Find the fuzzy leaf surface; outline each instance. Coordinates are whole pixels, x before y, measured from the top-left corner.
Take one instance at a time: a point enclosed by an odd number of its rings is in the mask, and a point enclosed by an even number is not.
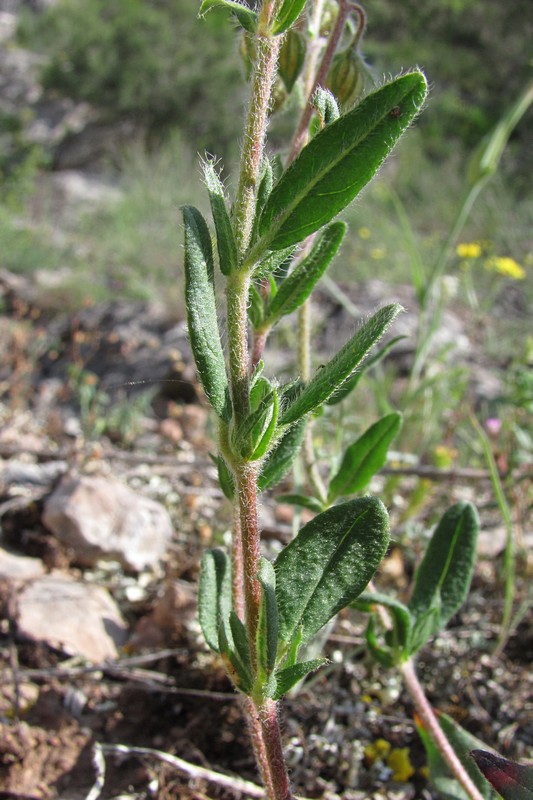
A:
[[[265,248],[278,249],[298,243],[330,221],[350,203],[375,174],[399,138],[423,105],[427,92],[427,83],[423,73],[416,71],[399,77],[368,96],[352,110],[327,126],[305,147],[276,184],[261,215],[259,233]]]
[[[310,673],[315,671],[328,661],[324,658],[320,658],[304,662],[300,662],[289,667],[277,671],[275,675],[276,681],[276,685],[275,692],[273,696],[273,700],[278,700],[291,689],[301,680]]]
[[[391,304],[381,309],[363,326],[356,333],[332,359],[323,367],[317,371],[311,380],[292,402],[287,405],[280,417],[280,425],[289,424],[302,417],[325,402],[335,391],[355,370],[371,348],[382,336],[402,308],[396,304]]]
[[[272,450],[268,454],[262,464],[260,473],[258,479],[258,490],[262,492],[274,486],[281,481],[290,469],[300,449],[303,439],[305,427],[305,420],[299,420],[296,424],[292,425],[283,435]]]
[[[214,272],[211,239],[207,224],[199,211],[191,206],[184,206],[182,210],[185,230],[185,296],[190,343],[198,371],[206,396],[219,417],[227,420],[230,414],[228,402],[229,394],[224,352],[222,347],[218,325],[214,285]]]
[[[398,433],[401,425],[402,418],[399,413],[392,413],[383,417],[368,428],[356,442],[347,448],[338,471],[332,478],[329,488],[328,501],[333,502],[337,497],[346,496],[361,491],[369,482],[374,475],[385,465],[388,449],[392,441]]]
[[[225,275],[229,274],[237,267],[238,259],[237,247],[232,226],[226,206],[226,200],[222,183],[216,171],[213,161],[207,161],[204,166],[204,176],[209,196],[212,214],[216,232],[217,247],[221,272]]]
[[[330,264],[337,252],[347,231],[347,225],[343,222],[334,222],[324,230],[307,257],[302,260],[281,284],[269,307],[268,320],[269,324],[273,324],[279,317],[290,314],[299,308],[307,299]]]
[[[303,10],[306,0],[283,0],[272,27],[272,32],[275,34],[281,34],[290,28]]]
[[[257,14],[245,5],[234,0],[203,0],[200,8],[199,15],[203,15],[213,8],[223,8],[229,10],[236,17],[243,28],[250,33],[254,33],[257,27]]]
[[[423,618],[432,609],[438,609],[435,619],[441,629],[459,609],[467,596],[474,567],[479,523],[476,509],[470,503],[460,502],[449,508],[442,517],[429,543],[422,561],[416,572],[414,591],[407,607],[415,618]]]
[[[327,405],[336,405],[348,396],[356,387],[362,377],[368,370],[372,366],[380,362],[395,345],[398,342],[405,338],[405,336],[396,336],[384,345],[373,355],[365,360],[364,364],[337,389],[327,400]]]
[[[366,497],[332,507],[319,515],[301,529],[293,541],[282,550],[275,562],[276,578],[276,593],[279,615],[279,637],[288,644],[302,627],[302,644],[306,642],[339,611],[355,599],[364,589],[373,575],[385,552],[389,539],[389,521],[387,511],[378,498]]]
[[[231,607],[231,568],[228,556],[220,549],[207,550],[202,557],[198,599],[199,617],[200,624],[206,641],[210,648],[216,652],[220,652],[219,641],[219,630],[229,618]]]
[[[262,558],[258,576],[262,588],[257,635],[257,647],[258,663],[267,675],[274,669],[276,661],[278,640],[278,611],[275,591],[276,577],[272,562]]]

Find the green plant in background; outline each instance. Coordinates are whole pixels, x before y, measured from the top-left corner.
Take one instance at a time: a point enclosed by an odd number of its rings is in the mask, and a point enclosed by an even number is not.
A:
[[[378,310],[327,363],[310,376],[305,365],[309,343],[306,326],[307,300],[339,249],[347,226],[333,219],[351,202],[372,177],[423,104],[427,89],[424,74],[415,70],[388,82],[341,114],[333,93],[321,88],[352,14],[361,33],[365,23],[362,8],[342,1],[322,52],[313,52],[312,71],[303,72],[308,97],[285,166],[280,158],[269,159],[265,151],[266,130],[281,43],[291,42],[293,27],[305,7],[303,1],[265,2],[256,12],[229,0],[203,0],[201,13],[222,5],[245,30],[251,85],[236,194],[231,203],[214,160],[207,159],[203,166],[213,222],[211,229],[198,209],[189,205],[182,209],[185,238],[185,296],[191,345],[205,393],[218,418],[218,468],[221,486],[235,508],[231,553],[210,549],[203,557],[199,595],[200,622],[208,645],[221,656],[233,685],[241,692],[258,766],[269,798],[292,798],[281,742],[277,701],[304,677],[325,662],[323,658],[308,659],[300,653],[326,623],[363,593],[385,552],[389,538],[388,514],[378,497],[346,499],[366,486],[385,460],[387,448],[400,426],[399,414],[383,416],[348,448],[326,487],[313,472],[313,453],[307,461],[314,492],[294,500],[319,512],[271,562],[261,556],[257,508],[258,493],[276,485],[290,468],[305,437],[305,425],[328,403],[348,394],[357,384],[356,370],[402,309],[394,304]],[[391,608],[395,627],[389,633],[385,650],[369,633],[369,648],[400,668],[412,687],[412,655],[452,616],[464,600],[473,568],[478,522],[472,505],[452,506],[438,526],[418,575],[409,607],[373,594],[370,599]],[[300,311],[300,377],[283,384],[265,377],[263,360],[268,334],[281,317]],[[301,50],[309,45],[299,33],[280,63],[286,90],[294,86],[306,60]],[[224,279],[226,348],[219,329],[220,306],[215,288],[216,266]],[[454,760],[456,773],[473,798],[480,798],[466,773]],[[320,30],[321,4],[309,8],[310,30]],[[454,755],[447,740],[434,732],[441,748]],[[249,350],[250,328],[254,345]]]

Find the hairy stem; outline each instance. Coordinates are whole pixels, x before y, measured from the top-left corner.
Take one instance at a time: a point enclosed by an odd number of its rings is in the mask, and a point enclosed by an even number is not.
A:
[[[253,73],[249,107],[242,148],[239,181],[234,213],[234,227],[238,250],[241,257],[245,254],[249,246],[254,218],[255,204],[265,140],[268,118],[272,83],[276,73],[277,60],[280,44],[280,37],[272,37],[258,33],[255,40],[257,54]]]

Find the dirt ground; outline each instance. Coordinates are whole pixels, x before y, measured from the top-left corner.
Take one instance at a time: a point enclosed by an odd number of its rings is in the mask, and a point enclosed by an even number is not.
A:
[[[205,545],[220,544],[231,514],[217,487],[209,458],[210,424],[189,381],[186,410],[173,426],[144,427],[136,443],[124,448],[106,438],[95,444],[65,432],[65,417],[48,413],[46,428],[31,405],[4,383],[0,436],[0,467],[17,459],[38,465],[65,460],[71,468],[118,477],[168,504],[177,535],[160,575],[133,577],[120,571],[93,570],[90,577],[109,589],[127,620],[131,636],[116,661],[93,665],[65,655],[44,641],[25,641],[18,636],[10,581],[2,581],[0,597],[0,800],[110,800],[114,798],[177,800],[252,796],[240,787],[226,788],[203,774],[194,776],[161,758],[166,753],[205,769],[257,783],[258,778],[238,696],[234,693],[217,658],[207,651],[199,630],[195,609],[199,557]],[[371,663],[364,646],[364,616],[346,610],[327,634],[324,645],[330,662],[281,704],[282,726],[294,788],[298,795],[313,798],[356,800],[386,798],[408,800],[437,798],[428,782],[425,755],[413,721],[413,706],[397,675]],[[533,759],[533,613],[527,605],[533,567],[529,540],[518,540],[515,609],[524,611],[501,652],[495,652],[503,608],[501,532],[488,480],[461,476],[444,482],[432,481],[429,493],[433,509],[460,499],[474,499],[480,511],[484,535],[470,597],[448,629],[418,655],[418,672],[432,704],[506,757],[527,761]],[[2,544],[19,553],[41,559],[47,570],[57,569],[80,578],[84,572],[41,522],[42,505],[51,486],[4,485],[0,487]],[[397,535],[377,578],[379,587],[405,598],[423,536]],[[291,510],[266,498],[262,507],[265,551],[271,555],[290,535]],[[36,378],[27,375],[27,343],[21,337],[19,355],[7,365],[13,380],[30,383]],[[371,750],[382,739],[409,770],[396,770]],[[416,476],[403,476],[398,492],[410,492],[418,486]],[[393,528],[400,515],[392,503]],[[137,596],[130,587],[142,586]]]

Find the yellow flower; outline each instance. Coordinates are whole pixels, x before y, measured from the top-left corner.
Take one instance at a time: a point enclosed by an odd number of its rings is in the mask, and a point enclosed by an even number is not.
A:
[[[361,239],[366,239],[370,238],[371,234],[370,228],[366,227],[362,227],[358,229],[358,234]]]
[[[386,252],[385,248],[381,247],[374,247],[370,252],[370,257],[374,260],[380,260],[386,257]]]
[[[386,761],[387,765],[392,771],[392,780],[399,782],[407,782],[414,773],[415,771],[410,759],[409,753],[409,749],[407,748],[394,748],[388,756]]]
[[[521,280],[525,278],[526,274],[524,268],[517,263],[513,258],[509,257],[493,256],[485,261],[485,267],[489,270],[497,271],[500,275],[516,280]]]
[[[457,245],[456,252],[459,257],[465,259],[475,259],[480,257],[482,251],[480,243],[475,242],[470,243],[461,243]]]

